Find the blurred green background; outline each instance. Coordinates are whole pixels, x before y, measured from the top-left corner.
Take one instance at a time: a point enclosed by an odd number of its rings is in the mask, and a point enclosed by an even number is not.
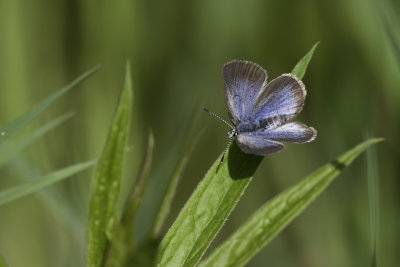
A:
[[[217,244],[236,229],[265,201],[364,139],[367,134],[387,139],[376,147],[380,190],[378,240],[378,266],[397,266],[400,261],[399,194],[400,154],[398,139],[400,135],[400,2],[395,0],[281,1],[212,1],[162,0],[142,1],[61,1],[40,0],[32,1],[0,0],[0,125],[5,125],[24,111],[96,64],[102,63],[103,69],[64,97],[33,124],[32,129],[70,110],[77,112],[75,116],[42,139],[0,170],[0,189],[6,188],[74,163],[97,157],[101,151],[121,87],[125,61],[131,59],[134,90],[134,111],[124,189],[125,193],[137,173],[149,130],[153,129],[156,140],[155,158],[149,186],[138,221],[137,237],[144,238],[172,171],[186,147],[194,141],[192,132],[203,131],[180,183],[169,223],[173,220],[210,165],[225,148],[227,126],[201,111],[202,105],[227,119],[221,76],[222,65],[233,58],[254,61],[267,69],[270,79],[291,70],[297,62],[316,42],[320,42],[303,80],[308,92],[305,108],[297,119],[319,130],[316,141],[303,145],[290,145],[282,152],[265,158],[250,186],[213,245]],[[247,266],[290,266],[324,267],[370,266],[371,254],[370,214],[366,158],[365,154],[351,166],[298,218],[250,262]],[[0,208],[0,253],[10,266],[83,266],[86,218],[92,171],[85,173]]]

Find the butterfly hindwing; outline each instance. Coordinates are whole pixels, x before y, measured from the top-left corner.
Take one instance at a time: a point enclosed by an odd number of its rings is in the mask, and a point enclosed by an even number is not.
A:
[[[246,132],[236,136],[236,142],[243,152],[250,154],[265,155],[275,153],[281,150],[285,147],[282,143],[276,141],[270,140],[255,132]]]
[[[311,127],[307,126],[302,123],[298,122],[291,122],[283,125],[274,129],[263,131],[259,131],[257,134],[269,140],[281,142],[304,143],[313,141],[315,138],[317,133],[315,129]]]

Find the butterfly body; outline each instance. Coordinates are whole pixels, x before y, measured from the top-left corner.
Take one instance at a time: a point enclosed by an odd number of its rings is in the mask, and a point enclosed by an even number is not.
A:
[[[281,142],[305,143],[314,140],[316,136],[316,130],[299,122],[287,122],[296,116],[301,111],[304,104],[306,93],[304,85],[298,78],[290,74],[283,74],[267,84],[267,72],[257,64],[247,61],[234,60],[224,65],[223,70],[223,79],[226,99],[228,110],[228,114],[233,126],[232,130],[227,133],[229,138],[235,138],[238,145],[245,153],[261,155],[265,155],[277,152],[281,150],[285,147]]]

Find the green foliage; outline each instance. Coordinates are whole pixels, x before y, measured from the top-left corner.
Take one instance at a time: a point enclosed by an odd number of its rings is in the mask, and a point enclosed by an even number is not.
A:
[[[315,50],[319,43],[318,41],[311,49],[296,65],[293,69],[291,73],[294,75],[295,75],[300,79],[302,79],[303,78],[309,63],[313,55]]]
[[[92,75],[100,69],[100,66],[97,66],[88,71],[67,85],[57,92],[51,95],[36,105],[8,124],[0,128],[0,145],[4,143],[7,140],[12,137],[33,121],[37,117],[46,109],[59,98],[71,89]]]
[[[90,161],[81,163],[70,166],[47,175],[40,179],[35,180],[28,182],[22,184],[5,190],[0,193],[0,206],[9,202],[37,191],[49,185],[53,184],[91,167],[95,164],[95,161]]]
[[[201,263],[200,267],[211,266],[243,266],[247,262],[264,246],[268,243],[286,226],[308,206],[315,198],[321,194],[337,175],[365,150],[371,145],[383,140],[381,139],[372,139],[358,145],[316,171],[295,185],[281,193],[277,196],[265,204],[257,211],[227,240],[212,253],[206,260]]]
[[[24,149],[31,144],[48,132],[68,119],[72,116],[72,113],[68,113],[57,118],[41,127],[33,132],[27,134],[20,138],[16,140],[10,140],[0,145],[0,167],[5,164],[11,160],[16,156]]]
[[[132,104],[132,84],[130,74],[130,66],[127,62],[126,69],[125,78],[117,109],[110,127],[107,139],[102,154],[100,158],[94,175],[95,185],[91,196],[87,230],[86,266],[93,267],[102,266],[107,246],[112,239],[119,221],[117,209],[120,193],[120,184],[122,176],[122,171],[125,154],[125,148],[127,141],[131,116]]]
[[[231,212],[250,181],[257,167],[261,161],[262,157],[243,153],[235,143],[234,143],[227,153],[225,161],[221,164],[219,157],[214,163],[187,202],[172,226],[161,242],[156,263],[159,266],[192,266],[196,264],[217,233],[224,223]]]

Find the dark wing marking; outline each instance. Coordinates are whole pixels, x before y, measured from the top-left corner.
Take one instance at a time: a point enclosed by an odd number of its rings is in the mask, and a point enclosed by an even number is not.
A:
[[[228,114],[233,124],[237,125],[241,121],[251,117],[253,106],[260,91],[266,85],[267,77],[267,73],[263,68],[256,64],[251,62],[234,60],[224,65],[223,70],[223,81],[225,93],[225,96],[228,108]]]

